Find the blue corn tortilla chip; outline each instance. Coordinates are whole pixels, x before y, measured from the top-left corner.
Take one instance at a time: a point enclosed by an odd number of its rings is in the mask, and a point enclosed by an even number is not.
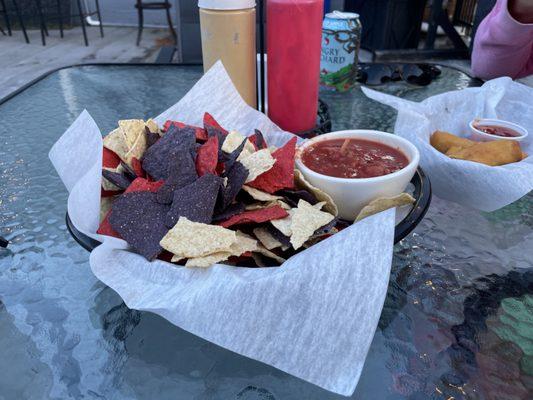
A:
[[[131,183],[133,179],[128,178],[125,174],[111,171],[104,169],[102,171],[102,176],[110,182],[115,185],[121,189],[127,189],[128,187]]]
[[[121,161],[122,170],[124,170],[122,172],[126,178],[130,179],[132,181],[136,179],[137,177],[137,175],[130,166],[125,163]]]
[[[223,177],[227,176],[227,175],[232,168],[236,161],[239,156],[243,150],[246,143],[245,139],[236,149],[229,154],[225,153],[221,150],[219,148],[219,161],[223,162],[224,164],[224,172],[222,175]]]
[[[222,178],[212,174],[205,174],[194,182],[177,190],[174,191],[172,204],[165,221],[167,227],[172,228],[177,222],[180,217],[185,217],[190,221],[208,224],[212,221],[215,206],[219,192],[219,189],[222,184]]]
[[[194,182],[198,178],[195,165],[193,158],[189,152],[183,152],[178,154],[173,155],[169,163],[169,170],[167,175],[167,179],[162,187],[157,191],[157,201],[163,204],[172,204],[174,191],[175,191]]]
[[[260,131],[257,129],[255,129],[255,132],[252,140],[259,150],[263,149],[268,148],[268,146],[261,131]]]
[[[266,224],[265,226],[270,233],[283,245],[289,247],[293,246],[292,245],[290,241],[290,237],[289,237],[285,235],[271,224]]]
[[[276,194],[284,197],[286,203],[293,207],[297,207],[300,199],[304,200],[312,205],[316,204],[318,201],[313,194],[306,190],[300,190],[282,189],[284,190],[279,190]]]
[[[151,132],[150,130],[146,125],[145,127],[145,131],[147,146],[148,149],[150,147],[158,141],[160,137],[159,134]]]
[[[338,218],[334,218],[327,224],[317,229],[313,234],[314,235],[324,235],[330,233],[331,230],[336,226],[339,221],[338,222]]]
[[[228,219],[235,215],[240,214],[245,211],[245,204],[241,202],[237,202],[229,205],[226,209],[219,213],[214,215],[212,221],[213,223],[223,221]]]
[[[146,259],[151,260],[158,256],[162,249],[159,243],[168,230],[164,222],[170,207],[166,205],[158,203],[155,194],[150,192],[132,192],[121,195],[113,204],[111,213],[109,217],[109,221],[113,229],[137,252],[145,257]]]
[[[227,183],[225,187],[223,185],[221,188],[221,192],[217,206],[217,213],[220,213],[225,210],[232,203],[244,184],[248,175],[248,171],[240,162],[236,161],[233,165],[231,169],[227,174]]]
[[[146,150],[142,162],[143,169],[155,180],[167,180],[169,171],[173,170],[169,166],[174,159],[174,163],[177,156],[186,153],[191,154],[195,149],[196,142],[195,131],[191,128],[178,128],[172,125],[162,138]]]

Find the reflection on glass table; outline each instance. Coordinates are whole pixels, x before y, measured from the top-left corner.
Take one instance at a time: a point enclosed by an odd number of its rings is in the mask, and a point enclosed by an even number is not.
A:
[[[97,281],[91,273],[87,253],[69,235],[64,221],[67,193],[46,157],[50,147],[83,109],[90,111],[103,133],[110,131],[119,119],[152,117],[180,99],[202,74],[201,66],[89,66],[64,69],[52,74],[0,105],[0,174],[0,234],[11,241],[8,250],[0,249],[0,393],[4,398],[223,399],[337,399],[341,398],[268,366],[230,352],[194,336],[149,313],[128,309],[114,291]],[[435,198],[425,218],[411,235],[396,245],[389,288],[380,323],[353,399],[461,399],[530,398],[533,390],[533,273],[526,268],[532,268],[533,230],[533,198],[531,194],[494,213],[481,213]],[[358,86],[348,93],[321,92],[332,113],[333,130],[364,128],[392,131],[395,118],[394,110],[365,98]],[[442,67],[442,75],[425,88],[398,82],[378,89],[418,101],[432,95],[477,84],[462,72]]]

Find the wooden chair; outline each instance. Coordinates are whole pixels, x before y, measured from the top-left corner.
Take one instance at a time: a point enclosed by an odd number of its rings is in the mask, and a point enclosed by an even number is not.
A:
[[[144,10],[165,10],[170,31],[174,39],[174,41],[177,45],[177,35],[174,29],[172,21],[170,14],[170,9],[172,6],[168,0],[153,2],[147,1],[137,0],[135,6],[138,12],[138,25],[137,46],[139,46],[141,39],[143,29],[144,25],[144,16],[143,14]]]

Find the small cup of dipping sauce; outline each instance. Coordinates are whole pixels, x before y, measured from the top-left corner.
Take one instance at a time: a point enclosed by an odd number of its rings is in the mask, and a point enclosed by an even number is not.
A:
[[[296,166],[310,183],[329,194],[335,202],[339,210],[339,217],[349,220],[354,220],[361,209],[371,201],[379,197],[389,197],[397,195],[403,192],[414,175],[419,162],[419,153],[415,146],[405,139],[389,133],[369,130],[347,130],[321,135],[305,142],[298,148],[296,156]]]
[[[503,140],[521,141],[527,137],[528,131],[520,125],[507,121],[496,119],[474,119],[469,125],[472,133],[470,138],[473,140],[480,141]]]

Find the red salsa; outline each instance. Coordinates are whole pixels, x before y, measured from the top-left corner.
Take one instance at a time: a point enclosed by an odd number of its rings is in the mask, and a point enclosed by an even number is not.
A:
[[[475,128],[485,133],[497,136],[504,137],[516,137],[521,136],[521,134],[510,128],[504,127],[505,126],[487,125],[475,125]]]
[[[336,139],[319,141],[305,149],[301,157],[303,164],[312,170],[321,174],[334,177],[345,178],[364,178],[375,177],[389,174],[397,171],[407,166],[409,162],[406,156],[400,151],[394,148],[384,144],[372,141],[361,139],[346,139]]]

